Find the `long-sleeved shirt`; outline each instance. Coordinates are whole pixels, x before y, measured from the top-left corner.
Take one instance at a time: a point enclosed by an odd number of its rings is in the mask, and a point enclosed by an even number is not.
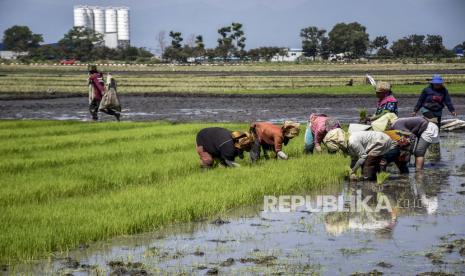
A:
[[[348,145],[348,152],[355,164],[352,170],[354,171],[361,166],[362,166],[368,156],[381,156],[385,154],[396,147],[398,145],[386,134],[381,132],[373,131],[360,131],[351,134],[349,138]]]
[[[103,74],[99,72],[92,72],[90,73],[89,74],[89,80],[88,78],[89,86],[89,102],[92,102],[95,98],[95,100],[100,101],[105,91],[105,87],[103,79]]]
[[[259,140],[261,145],[269,145],[273,146],[276,153],[282,150],[282,146],[284,142],[284,137],[283,132],[281,127],[273,124],[269,122],[260,122],[258,123],[253,123],[250,127],[254,128]]]
[[[435,90],[430,86],[423,89],[423,90],[414,109],[415,112],[417,112],[423,107],[433,112],[441,113],[445,105],[451,113],[455,111],[455,109],[447,89],[445,88],[439,91]]]
[[[200,131],[197,135],[196,140],[197,146],[202,146],[207,153],[211,154],[215,158],[217,158],[223,161],[234,161],[235,157],[239,155],[239,151],[234,147],[234,143],[231,136],[231,131],[227,129],[216,127],[210,128],[205,128]]]
[[[393,113],[397,115],[398,113],[398,108],[397,104],[398,102],[396,98],[392,95],[388,95],[382,99],[379,100],[377,104],[377,108],[373,119],[377,118],[383,115],[388,112],[389,112]]]
[[[391,129],[395,130],[399,130],[406,131],[411,133],[417,137],[421,137],[422,133],[425,131],[428,126],[428,121],[422,117],[412,117],[408,118],[401,118],[397,120],[392,124]]]
[[[326,115],[320,115],[312,114],[309,119],[309,120],[311,124],[311,130],[314,136],[313,141],[315,146],[320,146],[320,144],[323,140],[326,134],[327,134],[326,127],[325,123],[328,118]]]

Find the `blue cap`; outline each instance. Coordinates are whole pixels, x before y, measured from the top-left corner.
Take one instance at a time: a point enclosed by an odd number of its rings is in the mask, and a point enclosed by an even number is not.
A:
[[[431,81],[431,84],[443,84],[444,82],[441,76],[439,75],[434,75]]]

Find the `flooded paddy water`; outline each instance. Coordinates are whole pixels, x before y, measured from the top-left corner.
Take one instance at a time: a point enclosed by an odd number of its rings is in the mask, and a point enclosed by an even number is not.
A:
[[[465,272],[465,133],[442,133],[440,148],[428,153],[428,164],[423,172],[415,173],[413,167],[410,175],[400,176],[394,172],[384,184],[368,183],[346,183],[308,192],[297,193],[304,196],[309,195],[314,205],[317,195],[342,196],[345,206],[350,195],[360,193],[364,198],[371,196],[368,205],[373,207],[384,198],[389,200],[392,209],[378,212],[312,212],[303,206],[292,212],[275,212],[263,211],[263,204],[231,211],[205,221],[169,226],[151,233],[116,238],[109,241],[85,244],[65,254],[56,253],[48,259],[36,262],[30,265],[6,268],[3,273],[20,272],[35,274],[70,274],[77,275],[100,274],[129,275],[165,274],[281,274],[364,275],[382,275],[414,275],[431,272],[459,275]]]
[[[300,121],[305,121],[310,113],[315,112],[338,116],[343,122],[351,122],[358,121],[359,109],[366,107],[369,113],[373,113],[376,106],[376,96],[337,96],[333,97],[312,95],[281,95],[273,96],[267,95],[263,96],[225,95],[206,96],[198,95],[165,95],[161,96],[121,95],[121,100],[123,108],[122,120],[129,121],[163,120],[175,122],[190,122],[194,121],[225,122],[272,121],[281,121],[285,119]],[[66,120],[89,120],[88,103],[86,97],[67,97],[65,98],[22,99],[0,100],[0,119],[43,119]],[[399,96],[399,113],[401,117],[409,116],[418,98],[410,96]],[[465,112],[465,96],[453,96],[453,101],[459,115],[463,116]],[[114,117],[101,114],[101,120],[114,120]]]
[[[465,133],[443,133],[440,151],[429,154],[429,164],[423,173],[411,172],[407,177],[394,174],[382,185],[371,183],[347,183],[298,194],[311,197],[313,204],[318,195],[342,196],[345,200],[358,192],[364,197],[371,196],[375,202],[386,196],[394,207],[392,212],[312,212],[302,207],[294,212],[264,212],[262,204],[228,212],[202,222],[169,226],[151,233],[116,238],[111,240],[82,245],[65,254],[55,253],[48,259],[25,265],[0,268],[1,274],[63,274],[84,275],[95,274],[140,275],[166,273],[187,274],[312,274],[334,275],[363,274],[412,275],[428,272],[440,272],[458,275],[465,272]],[[277,96],[136,96],[122,95],[124,121],[164,120],[178,122],[204,121],[213,122],[243,122],[261,120],[279,122],[286,118],[304,122],[311,112],[325,113],[337,116],[344,122],[358,121],[358,108],[375,106],[376,97],[356,96],[323,97]],[[87,99],[82,97],[43,99],[0,100],[0,119],[27,119],[88,120]],[[408,116],[417,98],[400,96],[400,117]],[[465,97],[454,97],[454,103],[461,119],[465,113]],[[111,116],[101,115],[102,121],[113,120]],[[375,108],[368,108],[369,113]]]

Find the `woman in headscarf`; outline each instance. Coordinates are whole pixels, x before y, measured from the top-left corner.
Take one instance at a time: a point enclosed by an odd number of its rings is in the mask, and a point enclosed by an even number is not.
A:
[[[300,124],[295,122],[289,121],[285,121],[282,127],[268,122],[256,122],[251,125],[250,132],[255,136],[255,141],[250,154],[251,161],[257,161],[260,157],[260,152],[263,148],[264,156],[267,160],[269,158],[267,152],[268,150],[272,150],[276,153],[276,157],[280,159],[287,160],[288,156],[283,151],[283,145],[287,145],[289,140],[299,135],[300,129]]]
[[[363,179],[371,181],[376,180],[376,175],[381,169],[381,163],[383,158],[387,153],[391,156],[400,155],[400,152],[395,141],[394,141],[386,134],[382,132],[372,131],[360,131],[352,133],[348,139],[345,131],[339,128],[337,128],[328,132],[323,141],[327,147],[329,152],[336,152],[340,150],[351,157],[351,179],[355,179],[357,169],[362,168]],[[396,164],[400,169],[399,165],[396,161]]]
[[[419,110],[423,116],[429,119],[436,119],[438,127],[442,126],[441,125],[442,111],[446,105],[453,116],[457,116],[456,112],[449,94],[448,91],[444,85],[444,81],[440,75],[434,75],[431,81],[429,86],[425,88],[420,96],[412,114],[412,116],[416,116],[416,114]]]
[[[89,96],[89,110],[93,120],[96,121],[98,120],[98,113],[100,105],[102,98],[105,93],[105,85],[103,77],[103,73],[99,72],[96,65],[90,65],[88,74]],[[115,110],[111,109],[101,109],[101,111],[110,115],[114,115],[118,122],[120,119],[120,113]]]
[[[199,131],[196,138],[196,149],[200,159],[202,168],[212,168],[216,159],[223,165],[229,167],[236,167],[240,166],[234,161],[238,155],[242,160],[244,151],[250,151],[254,140],[253,136],[247,132],[231,131],[227,129],[218,127],[213,127],[209,128],[205,128]]]
[[[398,114],[398,105],[397,107],[398,102],[396,98],[394,97],[392,92],[390,83],[388,82],[380,81],[376,83],[376,95],[378,99],[376,111],[374,115],[365,119],[364,123],[372,122],[389,113]]]
[[[321,152],[321,144],[327,132],[333,129],[341,127],[339,122],[336,118],[332,117],[328,117],[327,115],[323,114],[316,114],[312,113],[309,118],[305,134],[304,141],[305,142],[304,147],[304,152],[308,154],[309,153],[313,153],[314,150]]]

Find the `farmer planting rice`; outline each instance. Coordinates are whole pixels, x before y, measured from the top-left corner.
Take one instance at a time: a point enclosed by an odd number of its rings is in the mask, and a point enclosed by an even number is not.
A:
[[[322,143],[325,136],[328,132],[336,128],[341,128],[339,121],[333,117],[329,117],[324,114],[314,114],[312,113],[309,118],[305,134],[304,141],[305,141],[304,150],[305,153],[313,153],[314,150],[319,153],[321,152],[321,148],[320,144]]]
[[[397,99],[394,97],[391,88],[391,83],[381,81],[376,83],[376,95],[378,99],[376,113],[372,116],[364,119],[364,123],[372,122],[378,119],[387,114],[391,113],[397,115],[398,113]]]
[[[92,64],[89,68],[88,85],[89,83],[89,110],[93,120],[96,121],[98,120],[98,112],[99,110],[109,115],[113,115],[119,122],[120,118],[120,113],[113,108],[101,107],[101,102],[104,95],[106,91],[105,87],[105,83],[103,78],[103,74],[97,70],[97,66]],[[112,87],[113,81],[110,85],[110,89],[117,89],[114,87]]]
[[[419,111],[427,118],[431,119],[435,118],[439,127],[441,126],[442,111],[446,105],[448,109],[453,116],[457,116],[457,114],[454,107],[449,93],[444,84],[444,81],[440,75],[434,75],[428,87],[423,90],[413,111],[412,116],[416,116],[417,112]]]
[[[282,146],[288,144],[289,140],[299,135],[300,131],[300,124],[292,121],[285,121],[282,127],[268,122],[258,122],[251,125],[250,131],[254,135],[255,141],[253,145],[251,150],[250,157],[252,161],[257,161],[260,157],[261,148],[263,150],[265,159],[269,159],[267,151],[272,149],[276,154],[276,158],[287,160],[288,158],[287,154],[283,152]]]
[[[356,172],[358,168],[362,168],[363,179],[371,181],[376,180],[376,173],[380,171],[382,167],[386,168],[389,163],[395,162],[402,174],[408,172],[407,163],[397,159],[400,155],[400,151],[396,142],[391,139],[387,134],[381,132],[371,131],[361,131],[352,133],[348,139],[345,131],[340,128],[336,128],[328,132],[323,141],[326,145],[330,153],[334,153],[340,150],[345,154],[351,155],[351,179],[355,180],[357,179]]]
[[[242,160],[244,151],[250,151],[252,145],[254,140],[253,136],[247,132],[234,131],[232,132],[228,129],[216,127],[212,127],[210,128],[205,128],[199,131],[196,138],[196,149],[200,159],[202,168],[212,168],[215,160],[219,161],[222,165],[229,167],[237,167],[240,165],[233,161],[238,155]]]
[[[413,152],[415,156],[415,165],[417,170],[422,170],[424,165],[424,160],[425,154],[427,150],[430,145],[435,143],[439,143],[439,129],[437,125],[433,123],[422,117],[412,117],[410,118],[401,118],[395,121],[391,127],[391,129],[395,130],[399,130],[406,131],[412,134],[412,138],[416,139],[415,147],[413,148]]]

